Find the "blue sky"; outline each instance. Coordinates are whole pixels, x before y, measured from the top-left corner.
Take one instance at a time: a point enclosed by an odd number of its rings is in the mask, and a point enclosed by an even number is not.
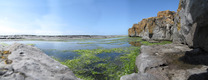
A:
[[[153,17],[157,15],[157,12],[167,10],[176,11],[178,6],[179,0],[0,0],[0,35],[24,34],[47,35],[128,35],[128,28],[132,27],[133,23],[137,23],[144,18]]]

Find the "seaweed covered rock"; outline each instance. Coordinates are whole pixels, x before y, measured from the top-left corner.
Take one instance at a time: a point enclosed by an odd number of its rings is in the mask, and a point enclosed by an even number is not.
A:
[[[44,53],[39,49],[32,46],[20,44],[13,44],[13,45],[6,47],[0,46],[0,50],[4,51],[6,51],[2,53],[5,54],[0,56],[2,56],[7,55],[6,58],[7,59],[1,59],[0,66],[0,80],[79,80],[75,76],[70,69],[56,61],[51,58]],[[8,52],[8,55],[7,54]]]

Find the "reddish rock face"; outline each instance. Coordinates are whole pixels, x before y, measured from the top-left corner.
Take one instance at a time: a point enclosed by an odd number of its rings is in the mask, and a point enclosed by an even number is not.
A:
[[[175,12],[173,11],[165,10],[167,11],[162,11],[158,12],[157,17],[157,21],[159,21],[165,24],[162,24],[163,25],[167,26],[166,25],[166,24],[170,24],[173,25],[174,23],[174,18]],[[160,25],[161,25],[161,24],[160,24]]]
[[[135,29],[133,28],[129,28],[128,30],[128,34],[130,37],[134,37],[135,35]]]
[[[133,27],[128,30],[129,34],[128,32],[129,36],[131,36],[131,38],[134,34],[135,37],[139,35],[143,30],[147,31],[148,30],[152,35],[153,31],[153,30],[155,26],[155,21],[156,17],[149,17],[151,18],[144,19],[140,22],[138,24],[134,24]]]
[[[129,36],[133,37],[131,36],[137,37],[139,36],[144,38],[145,39],[150,39],[154,33],[153,33],[156,26],[160,28],[157,29],[161,30],[159,29],[161,28],[165,28],[165,30],[167,26],[169,27],[174,25],[174,20],[175,12],[173,11],[165,10],[167,11],[162,11],[158,12],[157,17],[152,17],[144,19],[137,24],[134,24],[132,28],[129,29],[129,34],[128,32]],[[155,39],[159,38],[161,39],[170,38],[170,36],[166,37],[163,37],[166,36],[166,32],[165,31],[161,32],[155,31],[157,34],[157,32],[160,33],[155,36]],[[156,36],[158,35],[163,35],[165,36]],[[168,27],[167,29],[169,29]]]
[[[137,25],[139,24],[134,24],[132,28],[129,28],[128,33],[129,36],[132,37],[136,37],[137,36],[137,32],[135,31],[137,31],[139,26]]]
[[[154,27],[156,26],[155,20],[157,19],[155,17],[151,17],[147,19],[147,27],[149,31],[149,34],[153,34]]]

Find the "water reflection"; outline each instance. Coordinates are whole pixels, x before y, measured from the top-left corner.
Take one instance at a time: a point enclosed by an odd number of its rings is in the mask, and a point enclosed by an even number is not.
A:
[[[133,41],[128,43],[131,44],[133,46],[137,46],[137,47],[141,46],[141,43],[138,41]]]

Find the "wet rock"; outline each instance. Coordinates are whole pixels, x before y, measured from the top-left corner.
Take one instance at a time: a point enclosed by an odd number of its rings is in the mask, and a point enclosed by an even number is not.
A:
[[[131,44],[133,46],[141,46],[141,43],[138,41],[134,42],[129,42],[129,44]]]
[[[8,55],[8,59],[4,62],[8,63],[6,64],[5,65],[3,61],[0,62],[0,80],[78,80],[69,68],[65,66],[54,60],[48,56],[39,49],[32,46],[25,45],[16,43],[3,49],[3,50],[12,52],[12,53]]]

